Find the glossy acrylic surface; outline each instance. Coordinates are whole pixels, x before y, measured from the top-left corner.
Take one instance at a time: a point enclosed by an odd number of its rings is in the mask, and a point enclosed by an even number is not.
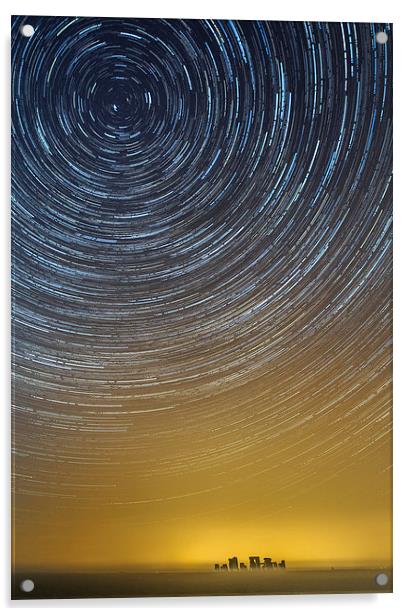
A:
[[[69,17],[16,17],[12,19],[13,597],[46,597],[347,592],[391,592],[392,336],[392,29],[390,24],[329,23]],[[23,580],[34,580],[30,593],[20,589]],[[385,586],[375,583],[379,572],[389,575]],[[21,28],[31,24],[30,37]]]

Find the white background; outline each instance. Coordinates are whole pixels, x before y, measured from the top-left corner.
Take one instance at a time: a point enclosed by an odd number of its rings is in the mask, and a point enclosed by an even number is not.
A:
[[[329,0],[290,0],[280,3],[265,0],[252,0],[240,4],[231,0],[207,0],[202,5],[183,0],[169,2],[157,0],[141,3],[136,0],[116,0],[112,3],[93,0],[75,0],[55,2],[42,0],[3,0],[1,27],[0,126],[2,132],[0,146],[2,182],[2,207],[0,211],[0,241],[2,298],[1,339],[4,348],[0,354],[3,400],[1,433],[2,461],[0,585],[2,607],[16,613],[27,609],[43,613],[44,609],[71,611],[79,615],[88,609],[98,614],[101,610],[134,609],[140,614],[184,613],[207,614],[247,614],[258,611],[269,613],[279,611],[284,614],[361,614],[384,615],[409,613],[410,602],[409,487],[409,406],[408,383],[410,379],[408,358],[409,336],[408,320],[410,316],[409,295],[410,244],[409,229],[410,136],[409,125],[410,108],[409,85],[410,13],[407,2],[398,0],[342,0],[336,2]],[[9,157],[10,133],[10,14],[209,18],[389,22],[394,23],[394,355],[394,593],[381,595],[330,595],[137,599],[10,601],[10,418],[10,337],[9,333],[10,285],[9,249],[10,163]]]

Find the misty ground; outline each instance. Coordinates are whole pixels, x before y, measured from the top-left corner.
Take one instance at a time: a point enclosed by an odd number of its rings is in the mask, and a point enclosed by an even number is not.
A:
[[[375,579],[380,570],[368,569],[356,569],[298,570],[287,569],[270,571],[196,572],[149,572],[145,573],[115,572],[82,573],[16,572],[12,580],[12,599],[110,597],[175,596],[278,594],[354,593],[361,592],[392,592],[392,571],[383,570],[388,574],[389,582],[381,588],[376,584]],[[27,578],[32,579],[35,584],[33,591],[27,594],[20,589],[21,581]]]

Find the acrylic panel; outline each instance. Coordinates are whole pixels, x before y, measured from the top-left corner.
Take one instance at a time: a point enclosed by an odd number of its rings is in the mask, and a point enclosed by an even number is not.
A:
[[[356,592],[392,592],[391,493],[392,438],[392,24],[17,16],[12,19],[12,596],[17,599],[38,598]]]

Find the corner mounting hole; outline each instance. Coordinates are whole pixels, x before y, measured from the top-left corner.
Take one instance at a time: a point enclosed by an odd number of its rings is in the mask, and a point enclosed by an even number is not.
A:
[[[34,33],[34,27],[30,24],[25,24],[21,26],[20,31],[23,36],[28,38],[32,36]]]
[[[383,573],[379,573],[378,575],[377,573],[375,580],[377,585],[380,586],[384,586],[388,583],[389,579],[387,574]]]
[[[23,592],[32,592],[34,588],[34,582],[30,579],[26,579],[21,582],[20,587]]]
[[[376,39],[377,43],[381,44],[385,44],[386,43],[388,39],[388,35],[383,31],[378,31],[376,35]]]

